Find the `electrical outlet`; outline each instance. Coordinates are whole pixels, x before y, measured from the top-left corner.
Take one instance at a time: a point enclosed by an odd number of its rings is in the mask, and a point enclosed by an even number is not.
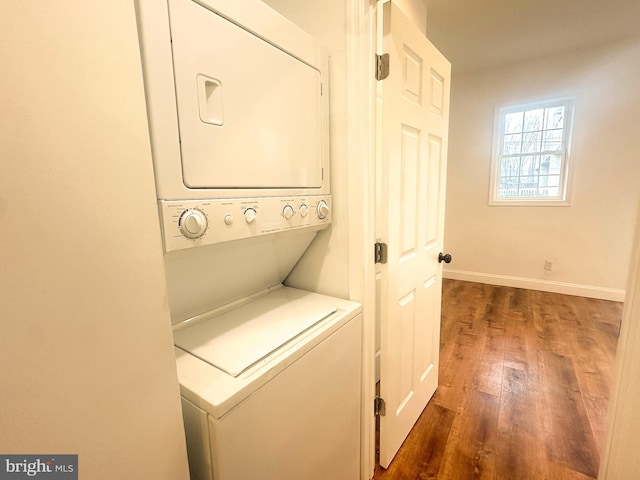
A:
[[[553,262],[550,260],[545,260],[544,267],[545,270],[550,271],[552,270]]]

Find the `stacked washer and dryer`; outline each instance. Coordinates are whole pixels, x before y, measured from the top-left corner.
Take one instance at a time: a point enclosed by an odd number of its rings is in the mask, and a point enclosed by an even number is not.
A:
[[[239,480],[359,479],[361,329],[360,304],[286,286],[282,283],[319,231],[328,227],[332,217],[329,172],[328,57],[310,36],[259,0],[137,0],[138,23],[157,193],[165,253],[165,264],[190,468],[192,479]]]

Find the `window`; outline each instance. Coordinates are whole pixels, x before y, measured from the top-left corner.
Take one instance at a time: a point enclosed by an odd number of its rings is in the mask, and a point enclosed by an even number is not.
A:
[[[498,110],[492,167],[490,204],[525,204],[564,205],[568,204],[567,187],[569,160],[568,156],[573,114],[573,101],[566,99],[539,103],[502,108]]]

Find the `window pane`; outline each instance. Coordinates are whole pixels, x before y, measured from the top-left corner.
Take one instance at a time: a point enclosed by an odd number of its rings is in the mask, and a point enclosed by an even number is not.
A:
[[[518,157],[513,158],[512,156],[508,158],[503,158],[502,161],[500,173],[500,176],[518,176],[519,174],[520,158]]]
[[[519,197],[534,197],[538,195],[538,192],[537,187],[525,186],[521,186],[519,190]]]
[[[559,195],[559,191],[558,187],[552,187],[546,188],[540,188],[539,191],[539,195],[541,196],[552,197],[556,197]]]
[[[546,172],[541,169],[541,173],[550,174],[555,174],[559,175],[561,172],[561,166],[562,162],[561,159],[561,155],[548,155],[544,156],[545,161],[542,163],[546,163]]]
[[[522,163],[520,173],[521,176],[531,177],[537,174],[539,167],[539,156],[527,156],[522,158]]]
[[[501,177],[500,180],[500,188],[503,189],[515,189],[517,190],[519,179],[518,177]]]
[[[500,197],[518,197],[518,177],[501,177],[500,182]]]
[[[539,187],[558,187],[559,185],[559,175],[550,175],[548,176],[540,176],[539,181]]]
[[[550,162],[550,155],[546,155],[541,157],[540,167],[539,174],[542,175],[547,175],[549,174]]]
[[[522,134],[510,134],[504,136],[504,141],[503,154],[507,154],[520,153],[521,144],[522,140]]]
[[[508,190],[501,190],[500,192],[500,196],[504,198],[514,198],[518,197],[518,190],[516,189],[510,189]]]
[[[562,130],[552,130],[548,131],[545,131],[541,150],[544,151],[556,151],[561,149],[562,143]]]
[[[542,132],[537,132],[533,133],[528,133],[524,134],[523,139],[522,153],[532,153],[539,152],[541,143],[542,136]]]
[[[523,126],[523,118],[524,112],[516,112],[512,113],[506,114],[505,119],[505,126],[504,133],[507,134],[518,133],[522,132]]]
[[[543,122],[543,117],[544,109],[538,109],[534,110],[530,110],[525,112],[524,119],[524,131],[531,131],[542,130]]]
[[[560,129],[564,127],[565,106],[559,106],[545,109],[545,129]]]

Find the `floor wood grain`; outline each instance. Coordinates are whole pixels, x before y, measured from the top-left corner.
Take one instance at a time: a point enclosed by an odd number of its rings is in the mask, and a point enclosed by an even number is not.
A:
[[[573,296],[450,280],[443,281],[440,371],[439,387],[389,468],[376,470],[374,480],[459,480],[482,479],[505,480],[592,480],[597,477],[600,453],[605,440],[606,416],[618,335],[622,313],[622,304]]]

